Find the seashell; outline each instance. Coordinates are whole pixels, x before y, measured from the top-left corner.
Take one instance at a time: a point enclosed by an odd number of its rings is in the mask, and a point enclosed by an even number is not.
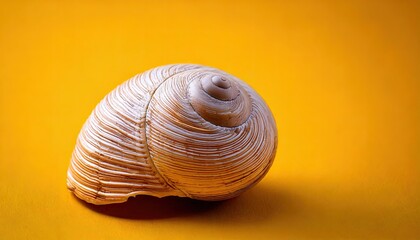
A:
[[[223,200],[237,196],[257,183],[266,175],[274,160],[277,144],[277,131],[274,119],[268,107],[260,96],[245,83],[233,76],[214,68],[190,64],[177,64],[158,67],[135,76],[122,84],[108,94],[95,108],[81,130],[73,153],[68,171],[67,186],[79,198],[93,204],[106,204],[124,202],[131,196],[148,195],[159,197],[172,196],[187,197],[200,200]]]

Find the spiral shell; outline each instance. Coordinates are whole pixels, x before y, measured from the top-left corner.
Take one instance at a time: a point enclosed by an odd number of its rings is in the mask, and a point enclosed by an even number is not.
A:
[[[158,67],[135,76],[122,84],[110,93],[97,105],[80,132],[68,171],[67,186],[77,197],[94,204],[104,204],[124,202],[131,196],[143,194],[159,197],[172,196],[187,197],[202,200],[221,200],[235,197],[261,180],[270,168],[274,159],[277,145],[277,132],[275,122],[269,109],[260,96],[242,81],[231,75],[213,68],[190,64],[179,64]]]

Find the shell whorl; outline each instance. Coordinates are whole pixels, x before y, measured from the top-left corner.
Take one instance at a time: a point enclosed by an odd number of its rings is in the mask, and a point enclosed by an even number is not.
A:
[[[203,71],[191,83],[188,89],[189,99],[190,102],[195,111],[202,117],[215,125],[227,127],[237,127],[247,120],[252,110],[250,98],[246,92],[233,77],[226,74],[208,72]]]
[[[158,67],[138,75],[122,84],[104,98],[92,113],[80,132],[68,172],[67,187],[83,200],[96,204],[106,204],[126,201],[128,197],[142,194],[160,197],[169,196],[178,196],[204,200],[220,200],[234,197],[258,182],[266,174],[274,159],[277,143],[277,132],[274,120],[269,109],[261,98],[247,85],[240,80],[226,73],[216,69],[193,64],[180,64]]]

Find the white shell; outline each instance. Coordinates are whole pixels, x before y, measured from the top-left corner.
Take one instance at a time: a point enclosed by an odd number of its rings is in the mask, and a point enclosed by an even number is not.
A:
[[[262,179],[269,169],[274,159],[277,145],[277,132],[274,119],[269,109],[259,95],[243,82],[231,75],[213,68],[189,64],[179,64],[158,67],[135,76],[112,91],[97,105],[80,132],[68,171],[67,186],[77,197],[94,204],[104,204],[124,202],[131,196],[142,194],[159,197],[172,196],[188,197],[203,200],[221,200],[235,197]]]

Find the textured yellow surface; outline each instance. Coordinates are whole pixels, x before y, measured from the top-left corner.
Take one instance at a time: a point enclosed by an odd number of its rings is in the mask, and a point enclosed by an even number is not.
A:
[[[403,1],[292,1],[281,3],[270,1],[206,1],[198,3],[194,1],[2,1],[0,5],[0,239],[213,239],[217,238],[245,239],[420,239],[420,28],[420,4]],[[135,74],[159,65],[179,62],[190,62],[213,66],[234,74],[249,83],[264,97],[274,113],[279,129],[278,153],[272,169],[259,185],[235,199],[219,203],[207,203],[175,198],[156,199],[149,197],[139,197],[121,205],[93,207],[77,200],[66,189],[66,171],[78,132],[94,106],[113,88]]]

